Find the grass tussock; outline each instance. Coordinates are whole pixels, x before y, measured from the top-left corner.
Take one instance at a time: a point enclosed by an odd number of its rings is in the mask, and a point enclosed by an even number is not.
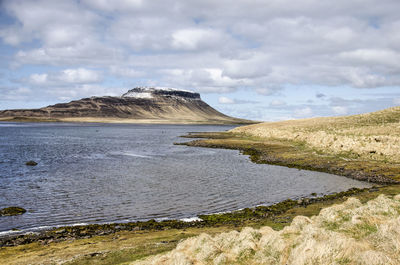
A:
[[[357,198],[350,198],[342,204],[335,205],[321,210],[320,214],[310,218],[302,216],[295,217],[290,225],[278,232],[267,226],[259,229],[245,228],[240,231],[232,231],[213,236],[206,234],[187,239],[178,244],[176,248],[172,251],[140,261],[133,264],[260,264],[291,264],[295,265],[312,264],[400,264],[400,195],[392,197],[382,195],[363,204]]]
[[[358,115],[341,117],[319,118],[278,122],[266,123],[240,127],[233,129],[232,132],[254,137],[294,141],[305,144],[314,148],[319,151],[327,153],[333,153],[351,158],[357,158],[389,161],[398,163],[400,160],[400,107],[394,107],[377,112]]]

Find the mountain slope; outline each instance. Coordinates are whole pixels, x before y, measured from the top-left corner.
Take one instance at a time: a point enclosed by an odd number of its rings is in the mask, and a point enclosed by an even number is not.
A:
[[[62,103],[53,105],[38,109],[31,109],[9,110],[0,111],[0,119],[5,120],[20,120],[31,119],[68,121],[89,122],[128,122],[173,123],[204,123],[227,124],[232,123],[237,124],[252,123],[251,121],[230,117],[219,112],[200,99],[200,94],[188,91],[162,88],[156,88],[138,87],[128,91],[120,97],[97,97],[85,98],[67,103]]]

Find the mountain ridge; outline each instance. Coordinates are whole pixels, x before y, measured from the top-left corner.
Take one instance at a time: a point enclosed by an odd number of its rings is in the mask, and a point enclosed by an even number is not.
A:
[[[191,91],[157,87],[135,87],[119,97],[108,96],[84,98],[66,103],[60,103],[37,109],[22,109],[6,110],[0,111],[0,120],[5,121],[54,121],[77,122],[100,122],[143,123],[200,123],[223,124],[244,124],[255,123],[252,121],[235,118],[226,115],[216,110],[200,99],[200,94]]]

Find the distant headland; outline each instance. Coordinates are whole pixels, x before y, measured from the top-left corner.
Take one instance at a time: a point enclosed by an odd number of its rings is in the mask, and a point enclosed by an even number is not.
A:
[[[22,109],[6,110],[0,111],[0,121],[55,122],[59,121],[64,122],[93,122],[116,123],[156,123],[179,124],[249,124],[255,122],[248,120],[240,119],[228,116],[216,110],[200,99],[200,94],[192,91],[161,87],[135,87],[119,97],[113,97],[109,96],[85,98],[67,103],[61,103],[37,109]]]

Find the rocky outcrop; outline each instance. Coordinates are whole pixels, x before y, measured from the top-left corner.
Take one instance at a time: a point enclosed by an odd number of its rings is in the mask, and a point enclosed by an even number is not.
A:
[[[20,215],[26,212],[26,210],[20,207],[9,207],[1,209],[0,210],[0,216],[11,216]]]
[[[181,121],[205,123],[252,123],[251,121],[233,118],[219,112],[200,99],[200,94],[189,91],[169,88],[151,87],[136,87],[119,97],[109,97],[111,96],[85,98],[67,103],[61,103],[38,109],[26,109],[8,110],[0,111],[0,118],[21,119],[28,118],[64,120],[74,118],[73,121],[93,121],[89,119],[82,118],[95,118],[96,121],[101,121],[101,118],[123,119],[136,120],[176,121]]]

